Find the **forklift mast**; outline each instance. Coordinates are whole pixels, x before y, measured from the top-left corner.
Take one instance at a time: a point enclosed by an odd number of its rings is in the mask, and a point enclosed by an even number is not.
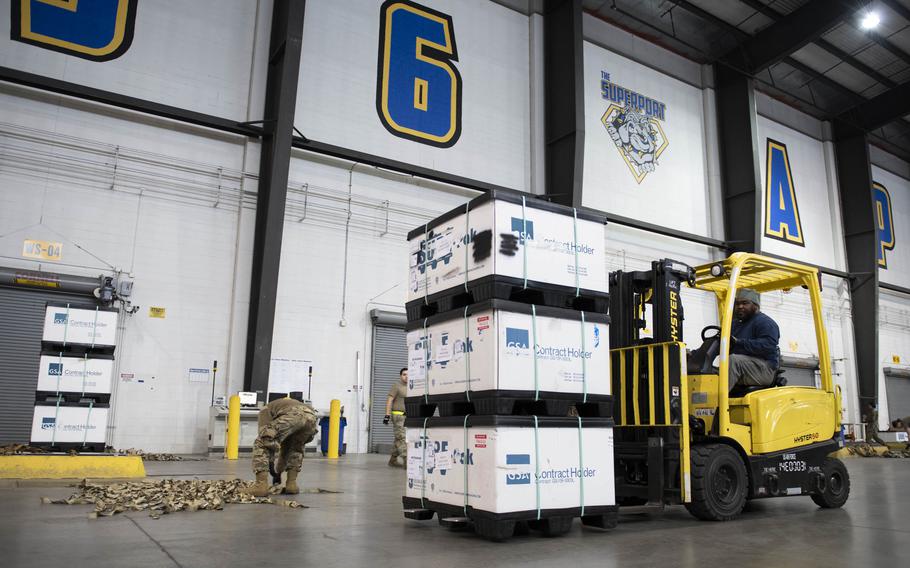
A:
[[[683,342],[683,331],[684,311],[680,297],[681,283],[695,284],[695,269],[680,262],[669,259],[653,261],[650,271],[616,271],[610,274],[610,312],[611,316],[610,343],[612,348],[630,347],[652,343]],[[642,338],[640,332],[649,326],[654,335],[650,338]],[[651,323],[646,320],[645,304],[651,304]]]

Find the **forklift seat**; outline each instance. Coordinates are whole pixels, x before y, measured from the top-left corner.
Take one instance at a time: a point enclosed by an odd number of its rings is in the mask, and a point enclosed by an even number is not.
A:
[[[734,385],[729,394],[729,398],[740,398],[752,392],[769,388],[786,386],[788,382],[784,376],[785,370],[779,368],[775,371],[775,375],[770,385]]]

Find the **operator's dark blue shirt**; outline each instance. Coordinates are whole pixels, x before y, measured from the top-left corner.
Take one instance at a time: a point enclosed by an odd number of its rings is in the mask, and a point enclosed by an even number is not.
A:
[[[779,367],[779,342],[780,334],[779,327],[773,319],[763,313],[759,312],[744,321],[734,320],[732,328],[732,336],[737,339],[732,348],[732,353],[752,356],[766,360],[773,370]]]

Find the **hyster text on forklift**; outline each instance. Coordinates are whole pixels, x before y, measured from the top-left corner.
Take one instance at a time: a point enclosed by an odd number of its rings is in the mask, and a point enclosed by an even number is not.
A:
[[[819,274],[815,268],[753,254],[735,253],[725,260],[692,268],[671,260],[654,261],[650,271],[620,271],[610,274],[611,363],[616,425],[615,434],[616,496],[620,506],[684,504],[695,517],[706,520],[730,520],[740,515],[747,499],[807,495],[820,507],[835,508],[846,503],[850,487],[848,473],[842,461],[829,455],[842,446],[840,392],[833,384],[826,330],[823,325]],[[820,364],[820,387],[789,386],[779,369],[771,386],[728,387],[730,341],[736,290],[747,287],[761,293],[802,288],[808,290]],[[715,295],[720,326],[708,326],[701,332],[702,346],[687,354],[683,340],[683,308],[679,293],[683,285]],[[650,304],[652,337],[641,337],[647,323],[645,305]]]

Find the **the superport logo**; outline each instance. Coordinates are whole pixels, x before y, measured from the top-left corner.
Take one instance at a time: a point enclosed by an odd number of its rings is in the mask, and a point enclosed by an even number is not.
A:
[[[795,437],[793,438],[794,443],[800,443],[808,441],[816,440],[816,439],[820,438],[820,434],[817,432],[813,432],[815,433],[811,433]]]

